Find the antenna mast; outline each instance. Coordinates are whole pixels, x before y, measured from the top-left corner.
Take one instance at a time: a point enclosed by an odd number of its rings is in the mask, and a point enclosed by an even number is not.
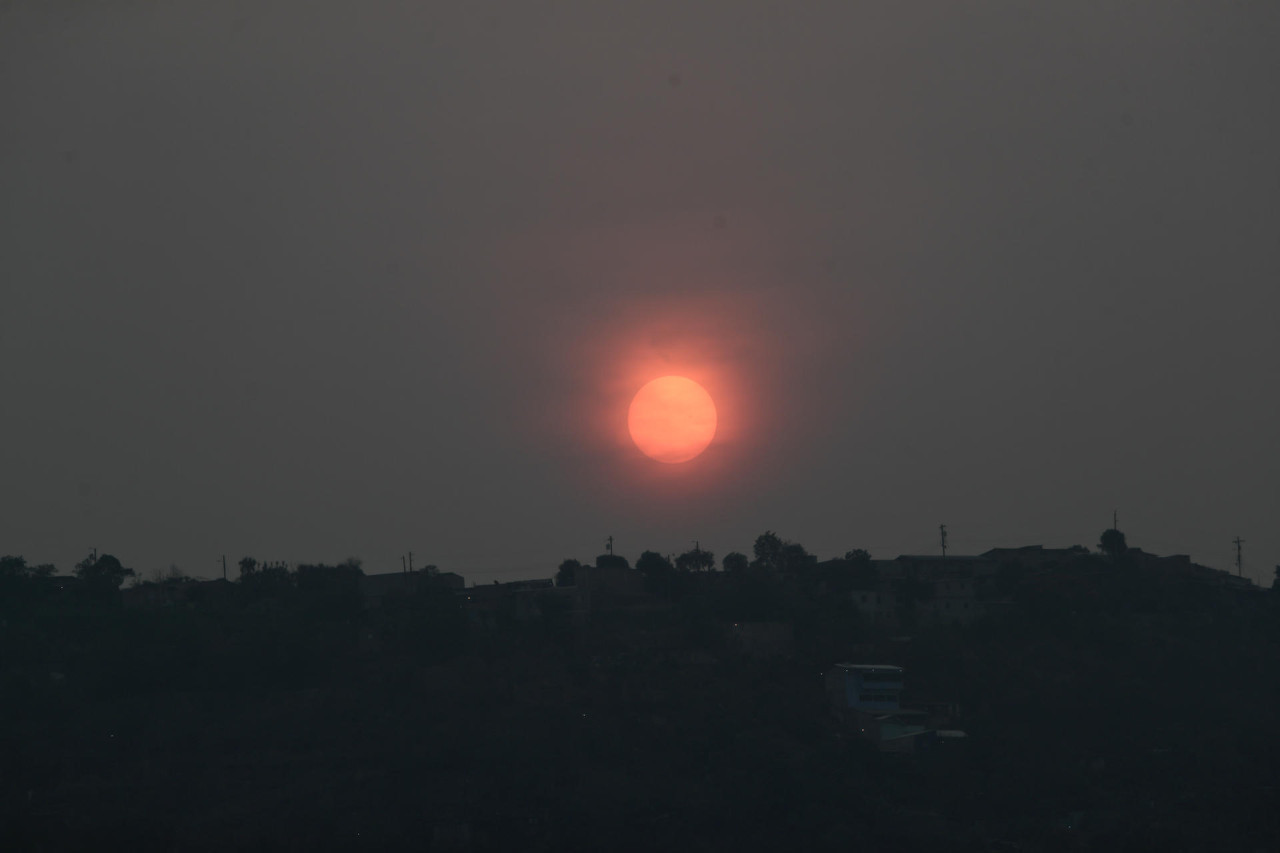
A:
[[[1236,548],[1236,561],[1237,575],[1242,577],[1242,544],[1245,542],[1238,536],[1233,540]]]
[[[945,559],[947,547],[947,532],[945,524],[939,524],[940,534],[940,540],[943,560]]]

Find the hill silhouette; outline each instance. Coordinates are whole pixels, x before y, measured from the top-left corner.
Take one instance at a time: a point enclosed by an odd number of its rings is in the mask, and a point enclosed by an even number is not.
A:
[[[1275,803],[1280,750],[1269,731],[1280,694],[1280,597],[1179,558],[1160,558],[1137,549],[998,549],[980,557],[875,561],[859,550],[823,563],[769,532],[750,559],[725,559],[726,571],[709,571],[701,554],[675,564],[650,551],[635,562],[597,561],[553,582],[463,587],[436,570],[370,577],[357,562],[295,567],[244,560],[239,580],[201,582],[174,575],[105,596],[101,579],[65,578],[10,556],[0,561],[4,760],[2,841],[7,849],[67,849],[111,843],[142,849],[288,848],[595,849],[826,847],[921,850],[1266,849],[1280,833]],[[911,699],[947,705],[963,740],[905,755],[888,753],[831,714],[822,673],[844,660],[902,666]],[[948,618],[943,603],[973,601],[977,615]],[[98,575],[122,576],[116,560]]]

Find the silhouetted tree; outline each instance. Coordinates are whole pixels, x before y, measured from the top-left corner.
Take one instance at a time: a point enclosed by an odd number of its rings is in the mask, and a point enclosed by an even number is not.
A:
[[[560,587],[576,585],[578,571],[581,567],[581,563],[575,559],[567,559],[562,562],[558,568],[555,580],[555,584]]]
[[[2,556],[0,560],[0,580],[35,580],[50,577],[57,571],[52,564],[44,564],[33,566],[28,565],[26,560],[21,556]]]
[[[644,575],[644,585],[647,592],[652,595],[670,599],[676,594],[675,573],[675,568],[667,558],[657,552],[645,551],[641,555],[636,564],[636,568]]]
[[[296,584],[299,595],[305,607],[317,615],[334,618],[351,617],[360,610],[363,602],[360,591],[360,579],[363,575],[360,561],[353,557],[336,566],[318,565],[299,565],[296,572]]]
[[[695,548],[678,556],[676,562],[676,568],[682,572],[709,571],[714,569],[715,562],[713,553],[699,547]]]
[[[816,565],[816,557],[808,553],[804,547],[797,543],[785,543],[780,553],[780,567],[784,572],[797,573]]]
[[[75,566],[75,575],[79,577],[87,591],[94,595],[104,595],[118,591],[124,580],[136,576],[133,569],[124,567],[114,555],[103,554],[95,558],[91,554]]]
[[[1101,536],[1099,544],[1099,549],[1104,553],[1113,558],[1117,558],[1123,556],[1128,549],[1125,537],[1123,533],[1117,529],[1113,528],[1104,531]]]
[[[666,558],[657,552],[645,551],[641,555],[636,564],[636,569],[647,575],[656,574],[664,574],[673,571],[673,566]]]
[[[730,573],[740,573],[746,570],[750,564],[747,556],[739,552],[730,552],[723,557],[722,562],[722,567],[725,572]]]
[[[240,574],[242,578],[246,576],[253,575],[258,569],[259,565],[257,560],[251,557],[245,556],[239,562]]]
[[[259,563],[254,570],[241,575],[239,582],[251,599],[282,598],[294,591],[296,578],[284,562]],[[242,571],[245,564],[245,560],[241,561]]]
[[[25,557],[7,555],[0,558],[0,580],[5,580],[19,578],[25,578],[27,574],[27,567]]]
[[[780,571],[782,567],[782,554],[785,543],[777,534],[771,531],[767,531],[756,538],[753,547],[754,559],[752,563],[753,567],[769,571]]]
[[[822,570],[821,579],[825,586],[827,593],[842,596],[855,589],[874,589],[878,582],[878,574],[867,551],[860,549],[855,549],[845,553],[844,559],[832,560],[819,565]]]
[[[150,582],[155,583],[180,583],[188,579],[185,573],[175,564],[170,564],[167,569],[156,569],[151,572]]]
[[[49,564],[30,566],[22,556],[2,556],[0,560],[0,598],[7,599],[22,598],[37,591],[49,587],[49,579],[55,574],[55,567]]]

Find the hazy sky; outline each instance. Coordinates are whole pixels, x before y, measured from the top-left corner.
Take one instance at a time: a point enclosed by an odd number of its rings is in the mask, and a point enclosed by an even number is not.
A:
[[[1026,544],[1095,545],[1115,509],[1131,544],[1227,569],[1243,536],[1247,574],[1268,584],[1280,556],[1277,372],[1280,348],[1280,3],[1258,2],[529,2],[14,2],[0,6],[0,550],[68,569],[93,546],[146,573],[170,564],[213,577],[218,555],[299,561],[363,557],[368,571],[398,569],[403,552],[482,581],[551,574],[562,557],[592,558],[612,534],[621,553],[746,550],[768,528],[827,558],[861,546],[879,557],[937,550],[937,525],[948,524],[952,554]],[[626,403],[643,382],[668,372],[698,378],[720,405],[721,435],[704,456],[680,467],[647,461],[625,437]]]

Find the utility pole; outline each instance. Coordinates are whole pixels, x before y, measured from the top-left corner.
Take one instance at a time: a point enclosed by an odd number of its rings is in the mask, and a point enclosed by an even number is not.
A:
[[[1236,547],[1236,561],[1237,575],[1242,577],[1242,544],[1245,542],[1238,536],[1233,540]]]
[[[221,560],[223,579],[225,581],[227,580],[227,576],[226,559],[225,555],[221,555]]]
[[[412,551],[408,551],[408,572],[411,573],[413,572],[413,555]]]
[[[1118,511],[1113,509],[1113,525],[1112,529],[1118,530]]]
[[[945,559],[947,547],[947,532],[945,524],[940,524],[939,528],[940,530],[940,538],[942,554],[943,559]]]
[[[402,564],[402,573],[407,574],[408,571],[406,562],[405,561],[406,559],[404,555],[401,556]]]

